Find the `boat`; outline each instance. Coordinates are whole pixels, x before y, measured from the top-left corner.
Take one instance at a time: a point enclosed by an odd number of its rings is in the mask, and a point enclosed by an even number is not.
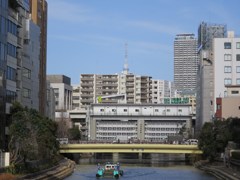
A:
[[[120,178],[118,177],[123,176],[123,170],[120,169],[120,164],[118,163],[113,163],[107,162],[103,168],[99,165],[101,164],[98,164],[98,169],[96,175],[96,177],[112,176],[116,178]]]

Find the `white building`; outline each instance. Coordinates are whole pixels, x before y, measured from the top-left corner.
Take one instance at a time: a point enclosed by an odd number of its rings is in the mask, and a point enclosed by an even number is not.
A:
[[[164,98],[169,97],[167,98],[172,97],[176,96],[175,95],[174,93],[175,93],[173,82],[168,81],[164,80],[152,80],[152,89],[151,87],[152,95],[152,103],[157,104],[163,104],[164,102]]]
[[[213,92],[214,100],[214,112],[216,112],[216,98],[221,97],[226,97],[227,95],[227,87],[225,86],[229,86],[240,85],[240,38],[235,38],[234,36],[234,32],[228,32],[228,36],[225,38],[215,38],[213,44],[213,54],[214,76],[214,94]]]
[[[177,90],[181,92],[181,91],[190,90],[195,91],[196,89],[197,79],[196,81],[197,75],[197,68],[199,59],[197,53],[197,40],[194,36],[194,34],[177,34],[174,41],[174,83],[175,85]]]
[[[50,83],[50,86],[54,89],[55,99],[56,111],[63,111],[72,110],[72,91],[71,80],[69,77],[62,75],[47,75],[47,79]]]
[[[110,141],[120,139],[124,137],[141,140],[145,140],[162,141],[166,140],[168,136],[172,136],[177,135],[182,127],[185,126],[190,133],[192,130],[192,114],[191,105],[186,104],[178,105],[140,104],[91,104],[88,115],[87,119],[89,123],[89,140],[95,140]]]

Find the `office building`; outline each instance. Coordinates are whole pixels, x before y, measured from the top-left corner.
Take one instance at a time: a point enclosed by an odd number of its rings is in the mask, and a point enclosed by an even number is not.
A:
[[[5,74],[7,67],[7,32],[7,27],[6,25],[8,21],[8,0],[2,0],[0,4],[0,150],[5,149],[7,148],[5,132],[6,122],[6,109],[5,111],[6,103],[6,78]]]
[[[50,83],[50,86],[53,88],[55,96],[55,104],[56,112],[65,112],[69,110],[72,110],[72,92],[71,79],[68,77],[64,75],[47,75],[47,79]]]
[[[40,33],[41,31],[40,38],[40,56],[39,75],[39,112],[43,115],[47,114],[46,113],[46,100],[47,96],[46,91],[47,87],[46,78],[47,55],[47,12],[48,8],[47,1],[45,0],[30,0],[30,7],[31,17],[34,23],[38,25],[40,28]]]
[[[192,125],[191,105],[187,104],[170,105],[158,104],[91,104],[89,110],[87,120],[89,124],[89,140],[106,141],[113,141],[118,139],[127,141],[129,139],[144,141],[152,141],[163,142],[167,140],[169,136],[173,136],[177,135],[182,127],[185,126],[188,132],[187,136],[191,135]]]
[[[181,93],[183,91],[189,90],[194,91],[196,90],[197,67],[198,63],[197,48],[197,40],[194,36],[194,34],[177,34],[174,41],[174,82],[176,90]]]

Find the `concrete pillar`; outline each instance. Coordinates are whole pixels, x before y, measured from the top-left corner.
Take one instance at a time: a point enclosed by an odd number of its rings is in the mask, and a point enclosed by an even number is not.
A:
[[[113,161],[114,162],[118,162],[119,160],[119,153],[113,153],[113,159],[112,157]]]

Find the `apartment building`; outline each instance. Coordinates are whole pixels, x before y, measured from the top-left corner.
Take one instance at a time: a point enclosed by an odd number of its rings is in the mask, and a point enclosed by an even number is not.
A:
[[[101,103],[118,103],[119,99],[113,96],[125,94],[126,98],[126,103],[132,104],[137,103],[151,103],[151,77],[147,76],[139,76],[131,74],[107,74],[103,75],[91,74],[81,74],[80,81],[80,106],[86,106],[92,103],[96,103],[99,97],[101,97]]]
[[[73,90],[72,93],[72,109],[74,110],[75,109],[79,109],[80,107],[80,85],[72,85]]]
[[[153,104],[163,104],[164,102],[164,98],[169,97],[175,97],[175,90],[173,82],[168,81],[164,80],[152,80],[152,89],[151,87],[152,93],[152,100],[151,100]]]
[[[194,34],[177,34],[174,41],[174,82],[176,89],[180,92],[187,90],[195,91],[196,89],[197,68],[199,59],[197,53],[197,40],[194,36]]]

